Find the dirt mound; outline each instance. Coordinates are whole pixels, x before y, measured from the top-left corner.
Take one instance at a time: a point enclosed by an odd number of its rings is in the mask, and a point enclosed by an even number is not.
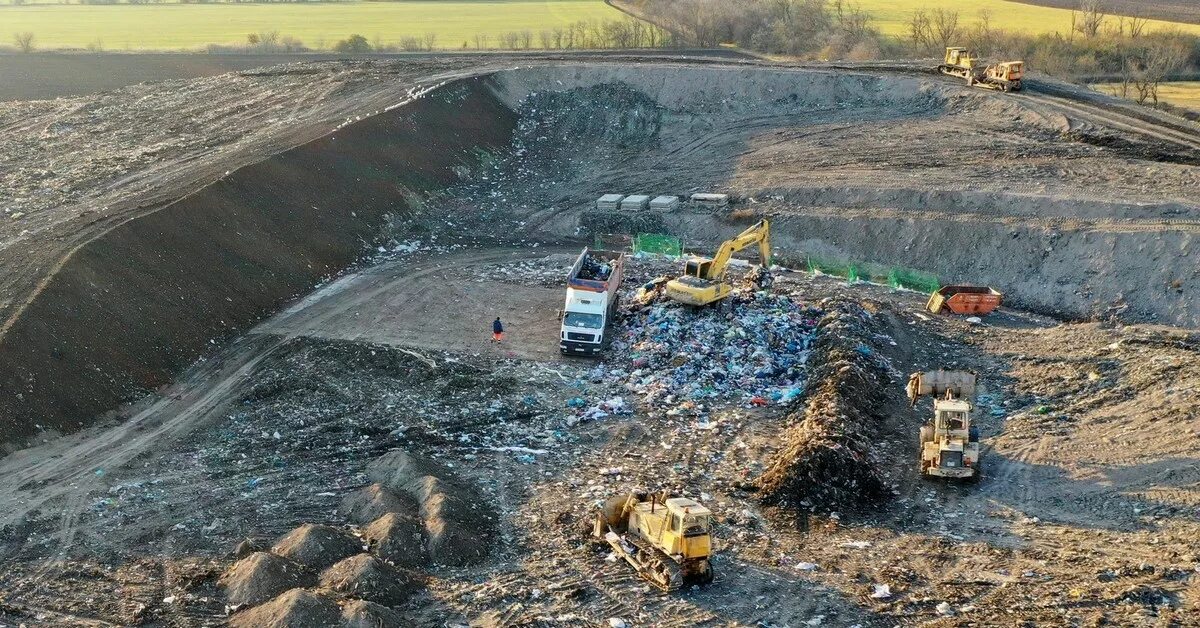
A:
[[[369,601],[359,600],[354,600],[345,604],[342,609],[342,628],[397,628],[415,625],[411,622],[406,621],[396,612],[386,607]]]
[[[413,517],[395,513],[387,513],[363,529],[363,534],[375,554],[398,565],[406,567],[420,567],[429,564],[429,554],[426,544],[424,523]]]
[[[880,432],[886,400],[884,393],[891,379],[869,349],[866,313],[857,304],[841,303],[818,324],[816,343],[809,363],[817,365],[810,378],[810,392],[802,412],[793,413],[792,420],[801,420],[784,435],[785,447],[777,453],[757,483],[765,502],[810,512],[852,511],[883,496],[885,488],[872,438]]]
[[[374,481],[395,492],[409,495],[417,502],[424,529],[429,554],[434,563],[458,566],[477,563],[486,558],[486,549],[495,533],[495,514],[485,506],[485,501],[475,488],[455,479],[449,470],[433,461],[412,455],[403,451],[392,451],[368,465],[368,476]]]
[[[329,590],[351,597],[360,598],[386,606],[393,607],[405,603],[424,583],[420,576],[393,566],[369,554],[360,554],[341,561],[324,571],[320,577],[320,585]]]
[[[230,620],[230,626],[234,628],[304,628],[337,627],[342,625],[341,612],[336,602],[329,597],[298,588],[286,592],[266,603],[235,615]]]
[[[274,553],[314,569],[322,569],[361,551],[363,543],[350,532],[325,525],[305,524],[293,530],[279,540],[272,549]]]
[[[362,488],[347,496],[342,502],[338,510],[339,514],[360,525],[365,525],[389,513],[408,514],[415,514],[417,510],[417,503],[407,495],[397,495],[377,483]]]
[[[225,591],[230,605],[234,606],[259,604],[295,587],[309,586],[315,582],[315,576],[302,565],[267,552],[257,552],[236,563],[221,577],[219,584]]]

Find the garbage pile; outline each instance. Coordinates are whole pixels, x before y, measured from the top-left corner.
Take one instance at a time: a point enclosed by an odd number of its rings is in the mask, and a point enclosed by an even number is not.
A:
[[[613,350],[625,359],[615,361],[628,369],[612,369],[607,375],[619,379],[652,410],[659,409],[670,415],[703,413],[704,402],[722,400],[758,405],[788,403],[801,395],[810,341],[821,312],[798,302],[789,295],[760,291],[735,293],[720,307],[695,309],[668,302],[626,308],[623,330],[614,340]]]
[[[612,266],[590,256],[585,257],[579,271],[578,276],[580,279],[589,280],[604,281],[608,279],[612,271]]]
[[[775,456],[757,483],[763,500],[769,504],[818,513],[853,510],[884,494],[885,486],[872,439],[881,432],[889,377],[885,368],[872,354],[866,342],[870,336],[866,322],[869,315],[857,304],[841,301],[818,325],[812,356],[817,364],[810,376],[812,389],[805,406],[791,417],[797,424],[784,435],[785,446]]]

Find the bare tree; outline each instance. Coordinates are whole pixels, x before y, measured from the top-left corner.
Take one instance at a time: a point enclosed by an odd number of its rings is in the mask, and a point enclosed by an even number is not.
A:
[[[18,49],[23,53],[31,53],[35,48],[35,34],[27,31],[14,34],[14,41]]]
[[[959,17],[959,12],[946,9],[938,8],[931,12],[931,30],[934,41],[940,49],[953,45],[960,38]]]
[[[527,50],[532,48],[533,36],[532,32],[529,30],[520,31],[519,36],[520,44],[522,48]]]
[[[1189,50],[1179,36],[1166,35],[1157,37],[1137,50],[1134,62],[1136,67],[1132,73],[1132,80],[1137,92],[1137,102],[1144,105],[1148,100],[1155,107],[1159,107],[1159,86],[1169,76],[1179,71],[1187,61]]]
[[[932,47],[932,25],[928,13],[923,9],[917,9],[911,16],[909,22],[909,36],[917,50],[928,52]]]
[[[437,38],[437,34],[431,31],[430,32],[426,32],[423,36],[424,47],[426,51],[432,51],[436,44]]]
[[[1078,19],[1073,15],[1074,29],[1084,35],[1085,38],[1091,39],[1095,37],[1099,34],[1107,16],[1103,11],[1103,6],[1100,0],[1081,0],[1078,13]]]
[[[1149,22],[1148,18],[1137,16],[1118,16],[1118,35],[1136,40],[1143,35]]]
[[[543,29],[539,33],[539,39],[542,49],[551,49],[553,42],[553,35],[551,31]]]
[[[407,52],[417,52],[423,50],[423,43],[420,38],[413,36],[404,36],[399,39],[399,44],[402,49]]]
[[[488,46],[489,35],[482,33],[476,33],[473,38],[476,49],[481,50]]]

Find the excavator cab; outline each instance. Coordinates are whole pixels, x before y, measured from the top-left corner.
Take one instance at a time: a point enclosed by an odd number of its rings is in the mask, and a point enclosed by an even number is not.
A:
[[[713,260],[710,258],[694,257],[685,262],[685,266],[684,275],[691,277],[704,278],[708,276]]]

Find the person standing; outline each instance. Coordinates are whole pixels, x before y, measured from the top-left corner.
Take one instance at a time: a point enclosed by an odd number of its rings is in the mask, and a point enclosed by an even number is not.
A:
[[[503,325],[500,318],[498,317],[492,322],[492,329],[493,333],[492,338],[493,342],[498,343],[502,342],[504,331]]]

